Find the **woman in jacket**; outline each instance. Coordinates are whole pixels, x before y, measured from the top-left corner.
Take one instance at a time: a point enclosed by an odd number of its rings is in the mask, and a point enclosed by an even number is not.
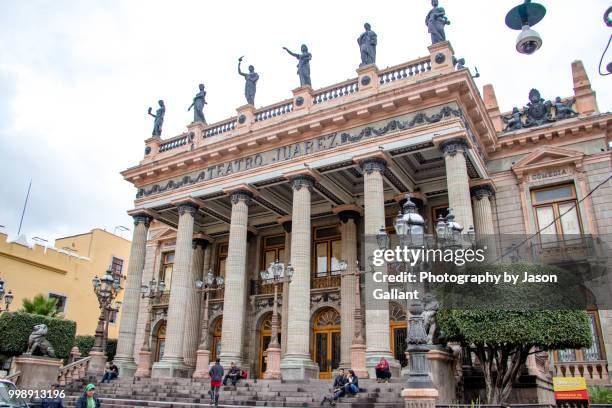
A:
[[[79,398],[76,403],[75,408],[100,408],[101,405],[97,396],[95,393],[95,388],[94,384],[89,383],[86,387],[84,392]]]

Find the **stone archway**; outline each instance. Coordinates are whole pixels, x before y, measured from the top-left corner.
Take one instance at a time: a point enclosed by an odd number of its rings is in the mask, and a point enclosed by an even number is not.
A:
[[[267,312],[260,317],[257,326],[257,357],[257,369],[258,377],[262,379],[267,367],[267,349],[271,340],[272,326],[272,312]]]
[[[407,359],[405,353],[406,349],[407,331],[407,315],[404,306],[396,302],[389,302],[389,315],[390,349],[395,359],[399,361],[402,367],[407,366]]]
[[[332,378],[333,371],[338,368],[340,364],[341,342],[341,336],[340,327],[341,319],[340,314],[335,308],[329,307],[323,307],[314,313],[313,322],[313,336],[312,353],[314,362],[318,364],[320,372],[320,379],[327,379]]]
[[[166,320],[162,319],[155,323],[151,332],[151,347],[153,359],[153,362],[158,362],[163,356],[164,351],[165,347],[166,325]]]
[[[209,329],[210,343],[209,341],[210,349],[210,361],[213,362],[218,358],[220,354],[221,340],[221,335],[222,329],[223,319],[222,315],[212,320]]]

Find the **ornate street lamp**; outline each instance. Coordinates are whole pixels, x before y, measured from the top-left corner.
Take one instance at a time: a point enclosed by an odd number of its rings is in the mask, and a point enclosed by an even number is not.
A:
[[[461,245],[461,235],[463,228],[459,223],[455,222],[455,217],[452,208],[449,208],[447,217],[443,218],[441,214],[437,220],[436,227],[436,231],[438,243],[443,246],[450,246]]]
[[[394,225],[396,232],[400,239],[400,246],[405,247],[417,248],[424,245],[424,236],[425,222],[422,216],[416,211],[416,205],[411,200],[410,194],[406,194],[406,203],[403,206],[403,214],[401,210],[395,220]]]
[[[273,310],[271,326],[271,338],[267,351],[267,367],[264,376],[265,379],[280,379],[280,359],[281,349],[278,340],[279,327],[277,303],[278,295],[278,285],[290,282],[294,272],[294,268],[289,264],[286,269],[284,265],[276,260],[270,264],[267,270],[260,272],[261,280],[274,284]]]
[[[143,341],[139,354],[139,362],[135,377],[146,377],[150,376],[151,363],[150,360],[151,351],[150,344],[151,327],[154,319],[153,310],[153,306],[161,297],[165,289],[165,282],[162,280],[158,282],[153,278],[149,283],[149,285],[141,285],[140,291],[142,299],[148,299],[147,308],[147,319],[144,332]]]
[[[210,350],[209,337],[209,302],[211,292],[222,290],[224,287],[224,278],[220,276],[216,276],[210,268],[203,280],[197,280],[195,283],[196,291],[202,293],[204,297],[204,306],[200,338],[200,344],[198,347],[197,354],[196,369],[193,375],[193,378],[208,378],[209,374],[208,374]]]
[[[113,278],[111,266],[105,273],[102,278],[95,276],[92,280],[92,284],[94,292],[98,300],[100,309],[100,314],[95,334],[95,341],[91,352],[104,353],[104,345],[106,341],[105,336],[105,324],[108,317],[108,313],[111,308],[112,303],[122,289],[120,278]]]
[[[0,303],[4,298],[5,306],[4,311],[8,312],[9,310],[10,305],[12,302],[14,297],[12,293],[9,289],[8,293],[5,293],[5,281],[0,278]],[[0,306],[0,313],[2,310],[3,312],[1,304]]]

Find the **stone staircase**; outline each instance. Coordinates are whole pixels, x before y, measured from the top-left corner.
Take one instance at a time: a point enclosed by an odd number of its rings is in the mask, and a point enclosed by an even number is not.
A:
[[[104,408],[124,408],[147,407],[170,408],[200,408],[209,406],[210,400],[208,393],[210,386],[208,381],[197,381],[189,379],[119,379],[106,384],[97,384],[97,393]],[[230,386],[221,387],[219,407],[319,407],[323,396],[331,396],[331,380],[311,380],[307,382],[283,382],[271,380],[242,380],[236,387]],[[400,394],[404,386],[403,381],[395,380],[387,384],[379,384],[374,380],[360,380],[360,387],[366,390],[355,396],[345,397],[338,401],[337,408],[403,408],[404,404]],[[65,407],[74,407],[76,400],[83,390],[85,382],[81,379],[66,388]]]

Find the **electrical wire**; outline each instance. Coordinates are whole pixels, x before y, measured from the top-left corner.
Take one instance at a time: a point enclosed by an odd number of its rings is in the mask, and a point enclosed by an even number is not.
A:
[[[577,206],[587,198],[593,194],[596,190],[606,183],[612,178],[612,174],[594,188],[586,195],[563,213],[558,216],[554,220],[544,227],[530,236],[524,239],[523,241],[516,245],[513,245],[512,248],[497,258],[495,262],[496,262],[502,259],[512,252],[516,251],[520,247],[533,238],[539,235],[546,229],[556,223],[556,221],[563,217],[564,215],[577,208]]]

